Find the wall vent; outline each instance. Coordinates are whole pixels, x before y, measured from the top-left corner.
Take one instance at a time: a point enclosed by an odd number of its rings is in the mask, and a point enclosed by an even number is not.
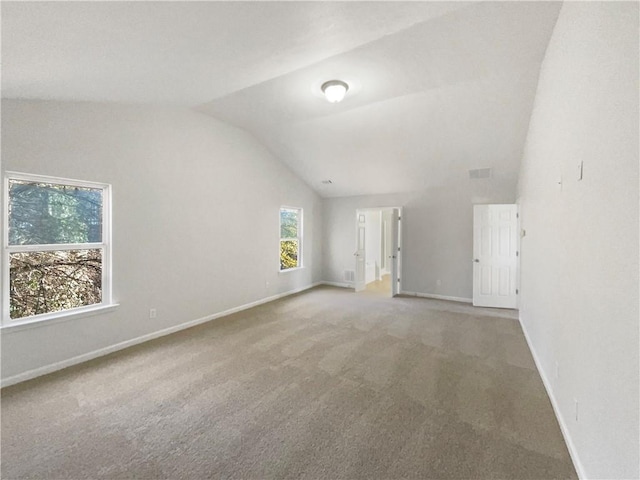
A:
[[[345,270],[344,273],[344,281],[346,282],[353,283],[355,280],[355,271],[351,270]]]
[[[491,168],[484,168],[480,169],[475,169],[469,170],[469,178],[472,179],[480,179],[491,178]]]

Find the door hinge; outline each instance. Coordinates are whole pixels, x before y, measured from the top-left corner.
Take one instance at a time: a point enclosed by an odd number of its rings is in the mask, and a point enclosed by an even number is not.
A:
[[[519,290],[517,288],[516,291],[516,295],[519,294]]]
[[[398,276],[397,282],[399,283],[400,282],[400,278]]]
[[[519,218],[519,213],[516,213],[516,218]]]
[[[397,250],[398,250],[398,252],[400,252],[400,251],[401,250],[399,246]]]
[[[398,218],[399,222],[401,220],[401,216],[399,216]]]
[[[517,250],[516,252],[516,256],[519,256],[519,252]]]

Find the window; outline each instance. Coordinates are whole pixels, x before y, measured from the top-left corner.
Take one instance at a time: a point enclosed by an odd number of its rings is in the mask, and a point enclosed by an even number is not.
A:
[[[110,305],[110,244],[109,205],[110,189],[109,185],[15,173],[8,173],[5,180],[4,217],[5,243],[3,269],[3,325],[36,317],[43,320],[68,310]]]
[[[302,265],[302,209],[298,208],[282,207],[280,210],[280,271],[288,270],[301,267]]]

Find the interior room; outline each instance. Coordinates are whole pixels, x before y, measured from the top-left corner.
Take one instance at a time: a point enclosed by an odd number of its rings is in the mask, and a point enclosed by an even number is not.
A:
[[[1,2],[2,39],[1,169],[2,177],[1,450],[2,478],[111,478],[170,479],[227,478],[640,479],[639,164],[639,2],[205,2]]]
[[[364,287],[361,291],[371,295],[387,297],[393,297],[401,290],[401,286],[397,280],[401,278],[400,266],[402,262],[401,258],[401,238],[400,234],[401,228],[392,228],[394,207],[356,210],[356,216],[364,215],[365,222],[364,249],[365,262],[364,281]],[[356,275],[357,266],[355,271],[345,271],[345,279]],[[391,277],[396,279],[397,284],[395,292],[392,286]],[[400,212],[401,208],[395,208],[396,212]],[[394,265],[399,270],[394,272]],[[395,220],[399,226],[399,221]]]

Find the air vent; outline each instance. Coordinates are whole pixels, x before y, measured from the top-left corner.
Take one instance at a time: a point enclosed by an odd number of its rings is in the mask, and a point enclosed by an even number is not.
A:
[[[480,179],[491,178],[491,168],[485,168],[481,169],[475,169],[469,170],[469,178],[472,179]]]
[[[344,281],[346,282],[353,283],[355,280],[355,271],[351,270],[345,270],[344,273]]]

